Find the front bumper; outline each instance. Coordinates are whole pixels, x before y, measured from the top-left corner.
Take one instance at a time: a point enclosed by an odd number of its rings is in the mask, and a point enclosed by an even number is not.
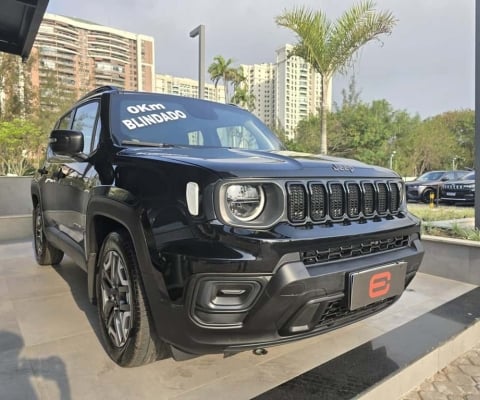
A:
[[[469,191],[450,191],[446,190],[442,193],[441,197],[441,201],[448,202],[456,202],[468,204],[473,204],[475,200],[475,192]],[[448,193],[449,195],[446,194]]]
[[[362,319],[387,307],[398,299],[398,295],[386,298],[354,310],[349,309],[350,284],[349,277],[352,273],[395,263],[407,263],[404,289],[413,278],[420,265],[423,255],[423,249],[417,231],[407,234],[408,242],[397,248],[391,248],[365,255],[351,254],[344,259],[341,255],[331,260],[322,260],[322,252],[317,252],[313,260],[310,252],[295,253],[285,254],[271,273],[223,273],[220,269],[215,272],[202,272],[191,275],[187,286],[183,304],[171,304],[158,313],[153,313],[156,328],[163,340],[185,353],[196,354],[234,352],[275,345],[316,335]],[[248,263],[258,262],[258,255],[255,261],[244,261],[243,270],[249,272]],[[210,260],[202,259],[201,264],[208,264]]]
[[[413,188],[411,189],[407,187],[406,192],[407,201],[421,201],[422,197],[423,190],[419,190],[418,188]]]

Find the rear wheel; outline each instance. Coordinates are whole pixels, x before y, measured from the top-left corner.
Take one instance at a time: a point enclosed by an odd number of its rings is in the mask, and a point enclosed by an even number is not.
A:
[[[96,287],[97,301],[97,307],[104,347],[110,357],[119,365],[125,367],[134,367],[152,362],[167,355],[166,345],[153,334],[143,287],[140,279],[138,266],[132,242],[128,234],[123,231],[109,233],[104,242],[98,260]]]
[[[60,263],[63,258],[64,253],[50,244],[45,236],[44,229],[44,223],[40,203],[39,203],[34,207],[33,214],[33,227],[34,245],[35,257],[38,264],[43,265],[47,265],[56,264]]]

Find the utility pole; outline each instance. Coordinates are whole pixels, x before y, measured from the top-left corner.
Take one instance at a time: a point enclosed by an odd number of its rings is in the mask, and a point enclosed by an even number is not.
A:
[[[198,68],[199,72],[199,76],[198,80],[199,90],[198,96],[200,99],[204,99],[205,79],[205,25],[200,25],[190,32],[190,37],[193,38],[199,35],[199,66]]]
[[[479,192],[480,184],[480,7],[476,2],[475,7],[476,22],[475,45],[475,60],[476,58],[475,66],[475,107],[476,111],[475,116],[475,168],[476,174],[475,208],[475,227],[480,230],[480,196]]]

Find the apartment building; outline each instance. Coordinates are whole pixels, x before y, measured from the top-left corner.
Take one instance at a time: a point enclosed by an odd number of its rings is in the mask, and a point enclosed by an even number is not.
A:
[[[263,63],[265,64],[241,65],[242,70],[247,82],[250,94],[254,96],[255,100],[255,108],[253,112],[257,116],[266,124],[271,127],[275,126],[276,87],[275,83],[276,75],[276,65],[271,63]]]
[[[321,101],[321,75],[314,70],[312,66],[300,57],[288,57],[289,53],[294,47],[287,44],[276,50],[276,63],[270,64],[241,65],[249,83],[249,93],[255,96],[255,108],[254,113],[268,125],[273,126],[279,126],[284,129],[288,139],[294,139],[298,123],[312,114],[318,114]],[[332,94],[330,89],[327,95],[327,102],[330,110],[332,102]]]
[[[156,84],[155,91],[159,93],[171,94],[194,98],[198,98],[198,81],[193,79],[177,77],[161,74],[156,74],[155,80]],[[224,103],[225,101],[224,85],[216,85],[205,83],[204,99]]]
[[[32,84],[41,87],[42,82],[52,75],[60,82],[79,91],[85,92],[98,86],[111,85],[130,90],[153,91],[155,84],[155,68],[154,41],[153,37],[129,32],[74,18],[66,17],[47,13],[44,17],[34,44],[33,53],[34,63],[32,71]]]

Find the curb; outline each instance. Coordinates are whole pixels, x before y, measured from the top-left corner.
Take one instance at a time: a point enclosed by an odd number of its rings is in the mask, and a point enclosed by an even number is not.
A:
[[[30,239],[32,236],[32,217],[29,213],[24,215],[0,216],[0,242],[21,240]]]
[[[392,399],[398,399],[405,395],[453,361],[471,349],[477,344],[480,333],[480,320],[474,324],[449,340],[440,345],[429,353],[393,375],[388,377],[358,397],[358,399],[365,400]]]

